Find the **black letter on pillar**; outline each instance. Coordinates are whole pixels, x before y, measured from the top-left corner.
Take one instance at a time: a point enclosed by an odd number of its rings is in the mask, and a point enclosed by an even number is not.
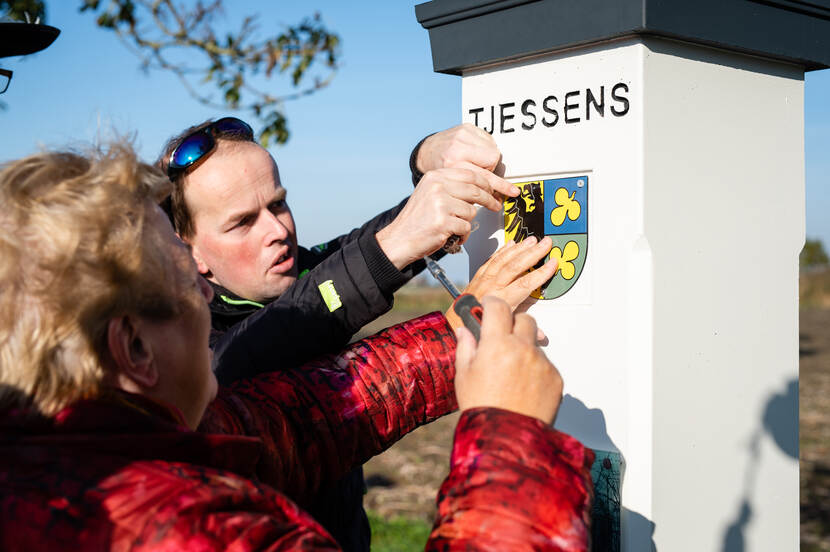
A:
[[[492,135],[494,131],[495,126],[494,115],[494,106],[491,105],[491,126],[489,130],[484,125],[483,129]]]
[[[535,101],[528,99],[523,102],[521,109],[522,114],[529,117],[532,117],[532,123],[528,124],[523,122],[521,126],[525,130],[530,130],[534,128],[537,121],[535,113],[529,111],[529,107],[535,107],[536,105]]]
[[[565,116],[565,123],[575,123],[580,121],[580,118],[576,117],[571,119],[568,115],[570,110],[578,109],[579,105],[578,104],[572,104],[568,103],[569,98],[579,95],[579,91],[574,91],[566,93],[565,98],[564,112]]]
[[[623,89],[626,93],[629,92],[629,88],[626,84],[622,83],[617,83],[612,89],[611,97],[616,101],[621,102],[624,108],[618,110],[613,106],[611,106],[611,111],[613,115],[619,117],[623,116],[627,114],[629,110],[629,100],[625,97],[617,94],[618,89]]]
[[[559,115],[556,109],[548,107],[548,102],[552,100],[557,103],[558,99],[552,95],[545,98],[543,102],[543,110],[548,113],[553,115],[554,117],[552,122],[549,122],[546,118],[542,117],[542,122],[545,127],[552,127],[556,125],[559,119]]]
[[[516,130],[513,128],[506,129],[505,126],[506,121],[514,118],[515,116],[511,114],[506,116],[505,112],[505,108],[511,108],[515,106],[515,102],[510,102],[508,103],[500,104],[500,133],[511,133]]]
[[[598,114],[602,117],[604,117],[604,86],[601,86],[600,93],[599,102],[597,102],[595,97],[590,89],[586,89],[586,120],[590,120],[590,112],[591,104],[593,104]]]
[[[474,108],[476,109],[471,109],[470,108],[469,113],[474,115],[474,123],[478,128],[478,114],[482,112],[483,112],[484,108]]]

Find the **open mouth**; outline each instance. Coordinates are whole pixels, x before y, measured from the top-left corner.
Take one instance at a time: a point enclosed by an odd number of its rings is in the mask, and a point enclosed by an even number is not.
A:
[[[270,268],[270,271],[276,273],[285,273],[292,269],[294,263],[294,259],[290,246],[284,253],[274,260]]]

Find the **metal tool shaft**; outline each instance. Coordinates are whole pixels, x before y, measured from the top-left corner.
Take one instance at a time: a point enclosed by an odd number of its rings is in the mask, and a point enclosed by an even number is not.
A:
[[[429,257],[425,257],[426,264],[429,271],[435,279],[439,281],[446,289],[449,292],[453,299],[457,298],[461,294],[458,289],[447,276],[443,269],[436,261]]]

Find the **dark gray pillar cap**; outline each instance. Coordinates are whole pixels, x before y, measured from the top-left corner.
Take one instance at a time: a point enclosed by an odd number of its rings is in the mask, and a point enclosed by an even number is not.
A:
[[[653,36],[669,38],[795,63],[809,70],[830,67],[830,0],[434,0],[415,6],[417,19],[429,32],[435,72],[459,74],[464,70],[487,64],[630,36]]]

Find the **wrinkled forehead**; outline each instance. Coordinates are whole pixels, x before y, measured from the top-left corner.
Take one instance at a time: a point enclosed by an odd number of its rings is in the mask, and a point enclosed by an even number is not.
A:
[[[255,183],[267,183],[276,188],[282,185],[276,163],[269,152],[254,142],[219,140],[215,150],[207,160],[186,176],[184,184],[185,194],[195,184],[199,189],[199,194],[207,194],[221,198],[226,195],[232,195]]]

